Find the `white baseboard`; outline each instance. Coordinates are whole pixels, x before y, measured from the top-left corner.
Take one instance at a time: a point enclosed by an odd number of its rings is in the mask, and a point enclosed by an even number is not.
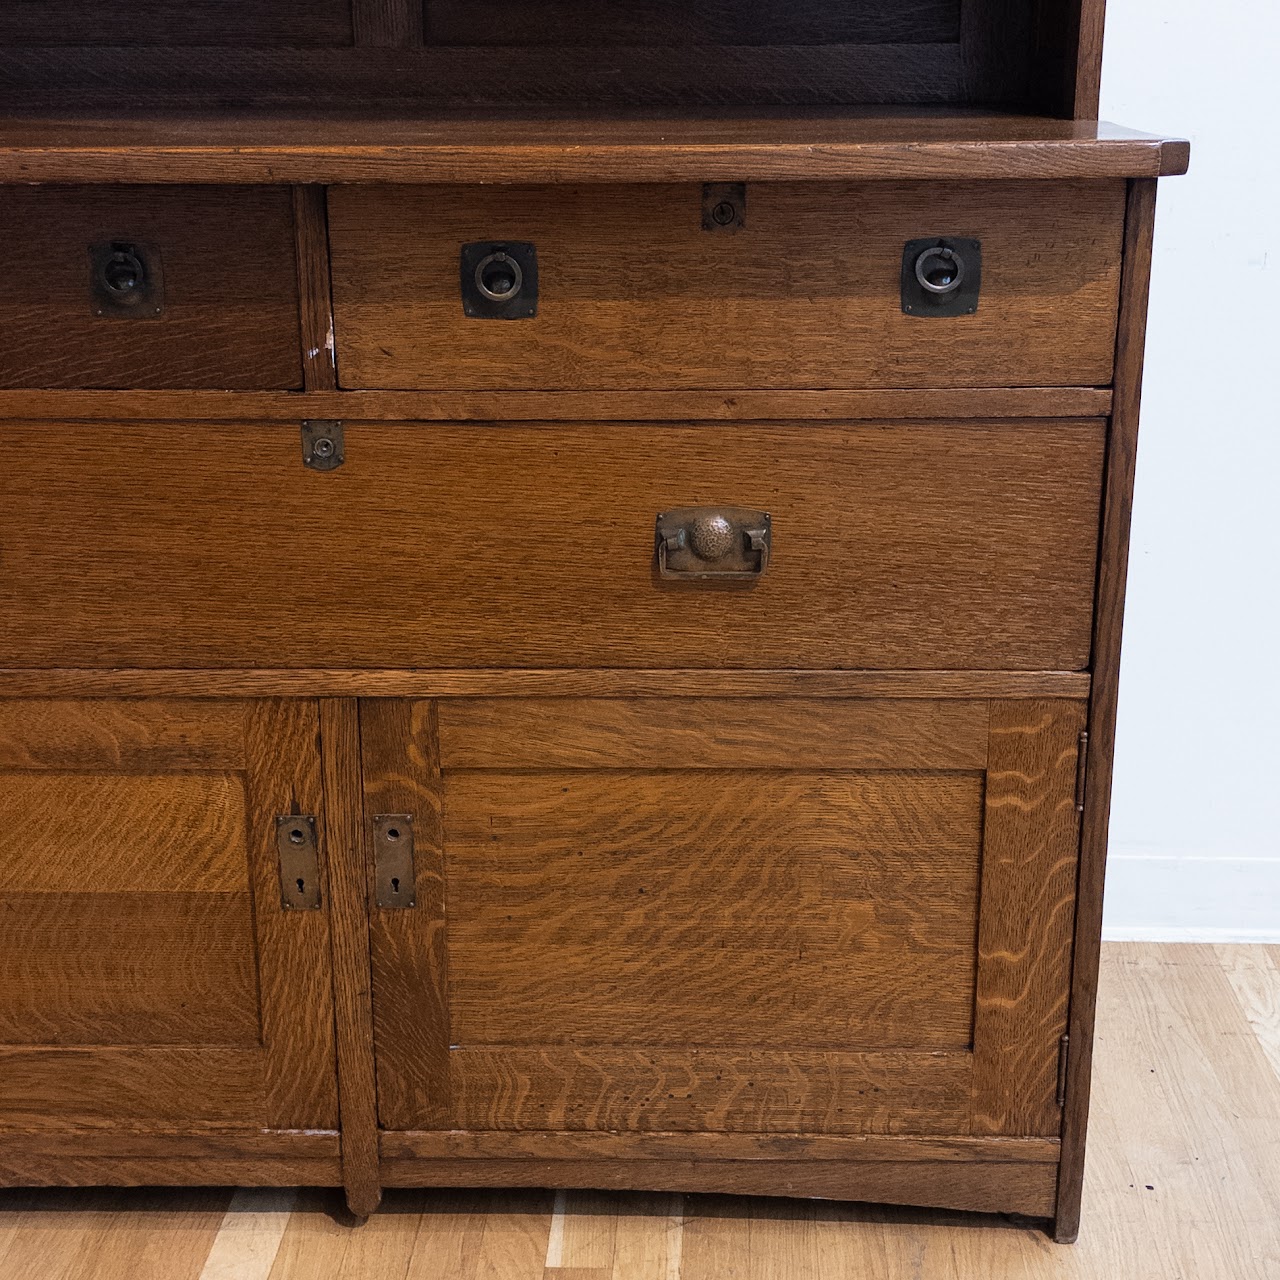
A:
[[[1149,854],[1115,848],[1108,860],[1103,936],[1106,940],[1228,942],[1280,944],[1280,857],[1207,857],[1195,854]]]

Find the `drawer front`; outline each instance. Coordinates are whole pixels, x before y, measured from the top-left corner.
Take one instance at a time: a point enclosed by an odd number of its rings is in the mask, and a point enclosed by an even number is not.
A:
[[[334,188],[329,196],[339,373],[344,387],[423,389],[539,389],[788,388],[1103,385],[1112,379],[1125,187],[1121,182],[983,183],[754,184],[747,190],[745,226],[736,233],[702,230],[702,189],[697,186]],[[926,236],[981,240],[981,279],[976,314],[945,318],[903,314],[903,259],[906,242]],[[528,242],[536,249],[537,315],[503,322],[464,315],[460,247],[488,242]]]
[[[285,188],[11,188],[0,188],[0,221],[24,268],[0,296],[0,388],[163,388],[292,389],[302,385],[298,295],[290,192]]]
[[[9,424],[0,429],[0,666],[83,666],[825,668],[1081,669],[1088,664],[1104,423],[1085,421],[810,425],[435,426],[347,424],[344,466],[324,474],[303,467],[297,426],[142,424],[113,429],[108,449],[97,425]],[[726,581],[662,578],[655,553],[655,516],[675,507],[750,508],[772,518],[772,551],[762,577]]]
[[[1054,1135],[1061,1121],[1055,1096],[1059,1039],[1065,1029],[1078,826],[1073,798],[1084,703],[1067,701],[479,699],[361,704],[366,812],[414,815],[416,891],[412,904],[375,908],[371,930],[380,1117],[386,1129],[683,1131]]]

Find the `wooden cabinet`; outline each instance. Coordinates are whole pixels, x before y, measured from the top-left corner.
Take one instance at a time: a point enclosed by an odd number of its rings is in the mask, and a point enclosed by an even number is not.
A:
[[[742,196],[740,228],[705,229],[701,185],[462,188],[335,187],[329,197],[339,374],[344,388],[561,389],[932,387],[1088,385],[1109,383],[1114,353],[1124,188],[1121,182],[764,184]],[[981,240],[982,292],[976,312],[957,323],[941,324],[903,313],[900,285],[905,243],[928,236],[961,236]],[[459,244],[529,242],[537,254],[537,323],[476,324],[459,306]]]
[[[1105,423],[1068,419],[1051,421],[519,424],[347,423],[344,466],[326,475],[301,466],[297,423],[119,423],[106,449],[94,424],[0,422],[0,527],[6,571],[0,577],[0,662],[7,666],[269,667],[824,668],[1081,670],[1089,660]],[[771,560],[758,582],[711,583],[661,579],[655,568],[655,519],[671,508],[725,505],[766,510],[773,520]]]
[[[11,0],[0,15],[0,214],[12,260],[0,320],[0,1184],[341,1183],[356,1214],[372,1212],[384,1186],[580,1186],[809,1195],[1035,1214],[1069,1240],[1079,1224],[1123,597],[1156,180],[1187,168],[1187,145],[1097,123],[1101,6],[1068,0],[798,0],[794,3],[394,0],[119,0],[108,19],[86,0]]]
[[[396,1178],[414,1181],[410,1153],[440,1157],[469,1143],[486,1159],[513,1159],[535,1138],[540,1179],[572,1182],[575,1158],[667,1153],[700,1166],[685,1177],[705,1189],[765,1189],[772,1174],[716,1165],[728,1153],[768,1152],[767,1134],[803,1149],[807,1138],[880,1138],[880,1162],[928,1161],[928,1136],[945,1135],[961,1149],[990,1135],[1012,1139],[987,1194],[994,1205],[1016,1174],[1027,1180],[1018,1202],[1042,1213],[1052,1199],[1054,1170],[1036,1139],[1057,1135],[1059,1057],[1066,1024],[1078,819],[1075,801],[1084,705],[1070,700],[728,699],[468,699],[363,703],[361,729],[366,809],[415,813],[416,906],[375,908],[371,929],[379,1117]],[[828,1163],[829,1194],[849,1185],[850,1170]],[[916,1168],[922,1190],[938,1171]]]
[[[209,1151],[213,1170],[254,1182],[256,1157],[276,1156],[301,1175],[335,1175],[338,1125],[327,912],[285,908],[276,849],[277,815],[323,815],[316,706],[310,701],[144,701],[0,701],[0,1133],[0,1167],[37,1180],[76,1181],[96,1172],[105,1180],[194,1180],[193,1152]],[[15,1151],[9,1129],[39,1134],[32,1152]],[[56,1152],[72,1162],[60,1173]]]

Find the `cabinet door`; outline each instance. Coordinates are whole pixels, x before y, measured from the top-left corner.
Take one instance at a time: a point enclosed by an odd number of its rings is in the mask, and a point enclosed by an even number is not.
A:
[[[385,1129],[1006,1135],[1057,1134],[1056,1073],[1066,1018],[1078,831],[1074,792],[1083,704],[1072,701],[725,699],[477,699],[362,704],[367,816],[412,814],[416,849],[415,905],[374,908],[372,932],[380,1120]]]
[[[317,710],[313,702],[143,701],[0,701],[0,1128],[44,1131],[84,1127],[153,1131],[336,1129],[337,1117],[327,919],[324,910],[284,909],[276,849],[275,815],[322,812]]]

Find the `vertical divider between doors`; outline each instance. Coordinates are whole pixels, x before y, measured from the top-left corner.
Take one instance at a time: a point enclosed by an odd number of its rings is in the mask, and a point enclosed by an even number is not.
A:
[[[358,699],[320,699],[320,730],[325,802],[325,844],[335,1010],[342,1174],[351,1213],[364,1217],[377,1208],[381,1197],[368,916],[368,876],[365,853],[359,710]]]

